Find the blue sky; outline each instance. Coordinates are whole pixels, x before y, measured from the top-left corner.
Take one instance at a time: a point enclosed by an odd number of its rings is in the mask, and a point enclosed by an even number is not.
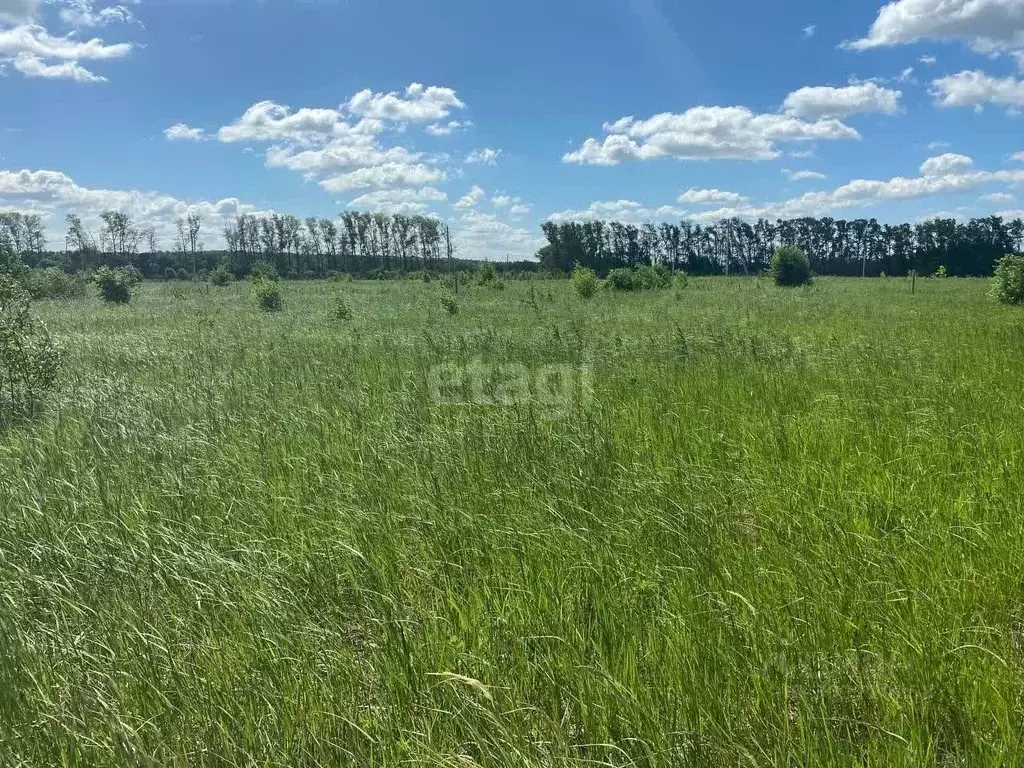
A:
[[[965,218],[998,212],[1021,216],[1024,175],[1024,0],[898,0],[894,3],[728,0],[716,3],[657,0],[592,0],[587,4],[530,0],[508,5],[462,0],[121,0],[0,0],[0,207],[46,215],[53,244],[63,243],[63,216],[72,209],[94,226],[101,210],[119,208],[157,229],[164,247],[172,247],[173,220],[194,209],[204,215],[206,247],[221,247],[224,219],[247,210],[330,216],[348,207],[436,214],[450,223],[465,257],[529,257],[541,243],[539,223],[549,218],[668,219],[815,215],[911,222],[937,213]]]

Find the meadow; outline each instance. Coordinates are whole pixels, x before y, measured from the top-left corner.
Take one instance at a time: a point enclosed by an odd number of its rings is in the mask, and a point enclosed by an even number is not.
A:
[[[0,766],[58,766],[1006,766],[1024,763],[1024,310],[990,302],[983,279],[908,280],[820,278],[811,287],[783,290],[760,278],[693,278],[685,289],[577,298],[566,281],[506,281],[504,290],[463,285],[454,316],[444,310],[437,281],[284,283],[282,312],[260,313],[241,282],[226,287],[146,282],[130,306],[105,306],[96,298],[33,305],[69,356],[59,393],[41,417],[0,434]],[[562,402],[441,403],[431,382],[435,371],[499,365],[535,373],[556,365],[578,377]],[[339,297],[352,310],[348,321],[333,316]]]

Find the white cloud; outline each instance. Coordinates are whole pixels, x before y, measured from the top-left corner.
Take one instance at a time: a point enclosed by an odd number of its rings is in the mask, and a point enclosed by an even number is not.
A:
[[[16,56],[22,53],[28,53],[43,58],[53,58],[67,60],[106,60],[126,57],[133,49],[133,43],[106,44],[100,39],[79,40],[71,35],[60,37],[51,35],[43,27],[27,24],[0,31],[0,56]]]
[[[130,214],[138,225],[154,226],[165,244],[172,242],[175,219],[197,211],[203,218],[202,238],[209,248],[220,244],[224,226],[239,213],[258,212],[256,207],[244,204],[232,197],[216,201],[186,201],[155,192],[132,190],[91,189],[80,186],[64,173],[48,170],[0,170],[0,208],[34,212],[46,217],[50,226],[49,239],[52,247],[63,246],[63,215],[68,212],[76,212],[94,233],[99,231],[99,214],[106,210],[118,210]]]
[[[973,161],[970,157],[953,153],[945,153],[945,154],[927,159],[920,167],[920,173],[924,177],[946,176],[951,174],[967,172],[973,165]]]
[[[918,61],[925,66],[929,66],[933,65],[937,63],[937,58],[934,56],[925,55],[925,56],[920,57]]]
[[[22,24],[8,29],[0,29],[0,75],[8,64],[25,76],[30,78],[67,79],[84,83],[93,83],[105,81],[105,77],[96,74],[79,64],[79,60],[107,60],[121,58],[128,55],[133,49],[133,43],[106,44],[99,38],[80,40],[72,34],[62,37],[52,35],[43,27],[33,24]]]
[[[983,195],[980,200],[1001,205],[1015,202],[1015,196],[1009,193],[1000,192]]]
[[[1004,78],[995,78],[981,71],[963,71],[963,72],[934,80],[932,84],[932,93],[938,105],[944,107],[961,107],[972,106],[979,107],[984,104],[991,103],[1009,106],[1024,106],[1024,80],[1018,80],[1010,75]]]
[[[255,142],[284,141],[299,144],[319,143],[339,138],[352,139],[360,137],[370,137],[384,129],[377,120],[362,120],[354,125],[348,124],[338,110],[318,108],[301,108],[293,113],[290,108],[271,101],[263,101],[252,105],[235,123],[219,128],[218,137],[222,142]]]
[[[137,21],[135,17],[129,9],[123,5],[110,6],[97,10],[93,6],[92,0],[61,0],[64,4],[59,13],[61,19],[64,23],[77,28],[84,27],[98,27],[113,23],[133,23]],[[139,0],[129,0],[136,3]]]
[[[941,149],[946,149],[952,146],[949,142],[945,141],[932,141],[927,146],[928,151],[937,151]]]
[[[817,24],[811,24],[803,28],[802,32],[804,38],[809,38],[813,37],[816,33],[817,29]]]
[[[1024,162],[1024,151],[1014,153],[1011,157],[1011,160],[1018,162]]]
[[[418,83],[412,83],[407,88],[403,98],[395,92],[383,93],[375,93],[369,89],[362,90],[353,96],[346,105],[348,111],[353,114],[380,120],[421,122],[430,121],[437,121],[448,117],[452,109],[462,109],[466,105],[458,99],[454,90],[449,88],[432,86],[426,87]]]
[[[714,221],[735,216],[746,219],[767,218],[793,218],[803,216],[819,216],[850,208],[867,207],[888,201],[917,199],[931,196],[969,191],[988,184],[1024,184],[1024,170],[981,171],[972,169],[974,161],[961,155],[945,155],[935,158],[931,158],[922,165],[922,175],[914,178],[897,177],[887,180],[853,180],[831,191],[810,192],[796,198],[780,202],[720,209],[694,216],[694,220]]]
[[[66,61],[55,64],[47,64],[38,57],[29,53],[21,53],[14,60],[13,65],[15,69],[27,77],[32,78],[61,79],[67,79],[82,83],[93,83],[104,82],[108,79],[98,75],[83,67],[75,61]]]
[[[917,82],[913,75],[914,71],[914,67],[906,67],[896,79],[898,83],[911,84],[916,84]]]
[[[422,153],[415,153],[402,146],[386,148],[379,146],[374,137],[366,136],[355,139],[351,138],[335,141],[317,149],[300,149],[294,146],[272,146],[266,152],[266,166],[274,168],[284,168],[308,175],[389,164],[418,164],[423,158]]]
[[[450,121],[447,123],[433,123],[426,126],[424,130],[428,134],[434,136],[447,136],[457,131],[466,130],[474,125],[472,121]]]
[[[530,213],[532,207],[528,204],[518,203],[512,205],[508,210],[508,217],[511,219],[518,219],[523,217]]]
[[[0,0],[0,21],[8,21],[16,23],[20,22],[29,21],[35,18],[42,3],[42,0]]]
[[[362,168],[329,177],[319,183],[327,191],[335,193],[358,189],[421,186],[446,179],[444,172],[439,169],[422,164],[391,163]]]
[[[791,151],[787,153],[789,157],[797,159],[806,159],[811,158],[815,156],[814,150],[807,150],[805,151]]]
[[[361,195],[351,201],[350,207],[356,209],[394,213],[400,213],[408,215],[422,214],[428,211],[431,203],[447,201],[447,194],[432,187],[424,187],[417,189],[403,189],[379,190]]]
[[[1024,0],[895,0],[881,8],[866,37],[846,44],[848,48],[858,50],[912,43],[923,39],[964,41],[975,51],[987,54],[1024,49]]]
[[[859,133],[837,120],[804,121],[788,115],[757,114],[744,107],[711,107],[699,106],[680,114],[662,113],[645,120],[626,117],[603,126],[607,135],[602,142],[593,138],[586,139],[580,148],[564,155],[563,163],[615,165],[628,161],[648,160],[671,157],[682,160],[733,159],[766,160],[778,157],[777,143],[818,140],[859,139]]]
[[[805,119],[844,118],[854,114],[875,112],[886,114],[896,114],[900,109],[901,91],[884,88],[872,82],[860,82],[844,87],[805,87],[791,93],[784,99],[783,110],[788,115]]]
[[[454,205],[455,209],[466,210],[474,208],[485,199],[486,195],[485,190],[477,185],[474,185],[469,192],[458,200]]]
[[[552,222],[602,220],[639,224],[649,221],[653,222],[686,217],[686,211],[670,206],[651,208],[637,202],[628,200],[618,200],[616,201],[594,201],[586,210],[567,210],[555,213],[548,217]]]
[[[458,224],[454,229],[453,236],[458,245],[458,255],[463,258],[502,261],[507,257],[513,260],[522,260],[532,258],[538,249],[544,245],[547,240],[535,230],[518,227],[502,221],[496,216],[475,210],[467,210],[460,218]]]
[[[497,160],[502,153],[501,149],[484,148],[472,150],[465,159],[465,163],[470,164],[474,164],[495,165]]]
[[[491,203],[498,208],[508,207],[520,202],[520,198],[502,194],[491,197]]]
[[[825,174],[819,172],[808,170],[804,170],[794,171],[787,168],[783,168],[782,173],[786,178],[792,181],[815,180],[822,180],[826,178]]]
[[[716,189],[703,189],[691,188],[680,195],[677,199],[679,203],[688,204],[735,203],[743,202],[746,198],[738,194],[738,193]]]
[[[178,123],[162,131],[166,138],[172,141],[200,141],[207,138],[203,129],[190,127],[183,123]]]

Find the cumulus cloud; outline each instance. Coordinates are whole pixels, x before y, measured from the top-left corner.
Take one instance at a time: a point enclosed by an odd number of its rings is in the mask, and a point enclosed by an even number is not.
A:
[[[603,126],[607,136],[602,140],[588,137],[580,148],[564,155],[562,162],[603,165],[617,165],[624,162],[668,158],[686,160],[731,159],[767,160],[780,156],[777,143],[819,140],[859,139],[859,133],[836,119],[806,121],[789,115],[757,114],[745,107],[711,107],[699,106],[678,114],[662,113],[645,120],[625,117]]]
[[[993,77],[982,71],[961,71],[963,72],[934,80],[932,84],[932,94],[940,107],[979,107],[988,103],[1014,107],[1024,106],[1024,81],[1011,76],[1000,78]]]
[[[1013,203],[1016,199],[1014,195],[1004,192],[998,192],[984,195],[980,198],[983,201],[1001,205],[1005,205]]]
[[[422,214],[428,212],[432,203],[447,201],[447,194],[432,187],[424,187],[417,189],[402,189],[380,190],[363,194],[353,199],[350,203],[350,208],[411,215]]]
[[[458,244],[460,257],[464,258],[497,261],[503,260],[507,257],[513,260],[523,260],[533,257],[538,249],[544,245],[546,241],[536,230],[523,228],[504,222],[494,215],[471,209],[462,214],[453,230],[453,236]]]
[[[446,176],[442,170],[422,164],[391,163],[362,168],[329,177],[319,183],[327,191],[335,193],[368,188],[391,188],[421,186],[444,180]]]
[[[477,185],[474,185],[469,192],[458,200],[454,205],[455,209],[466,210],[474,208],[487,197],[484,189]]]
[[[671,206],[649,207],[635,201],[622,199],[615,201],[593,201],[588,208],[583,210],[567,210],[555,213],[548,217],[551,221],[559,222],[568,221],[606,220],[638,224],[648,221],[659,221],[684,217],[687,212]]]
[[[130,43],[108,44],[98,37],[80,41],[75,35],[56,36],[49,33],[45,28],[35,24],[26,23],[6,29],[0,29],[0,70],[6,65],[11,65],[20,73],[30,78],[66,79],[86,83],[103,82],[106,78],[96,74],[79,64],[79,60],[106,60],[122,58],[130,54],[134,45]]]
[[[1018,162],[1024,162],[1024,151],[1014,153],[1011,157],[1011,160]]]
[[[41,58],[29,53],[21,53],[13,61],[14,68],[28,78],[67,79],[83,83],[93,83],[104,82],[108,79],[94,73],[74,61],[67,61],[54,64],[46,64]]]
[[[85,27],[99,27],[114,23],[134,23],[138,21],[130,10],[124,5],[117,5],[96,9],[93,4],[92,0],[62,0],[64,6],[60,9],[59,16],[63,22],[76,28]],[[138,0],[131,0],[136,4]]]
[[[792,181],[815,180],[822,180],[826,178],[825,174],[819,172],[808,170],[801,170],[795,171],[787,168],[783,168],[782,173],[786,178]]]
[[[452,109],[462,109],[466,105],[458,99],[454,90],[449,88],[432,86],[426,87],[418,83],[412,83],[407,88],[403,97],[394,92],[384,93],[375,93],[369,89],[362,90],[353,96],[346,105],[348,111],[353,114],[380,120],[405,121],[414,122],[437,121],[448,117]]]
[[[239,213],[259,213],[256,207],[244,204],[234,197],[213,201],[186,201],[152,191],[95,189],[80,186],[69,176],[61,172],[49,170],[0,170],[0,208],[37,213],[45,217],[50,228],[49,239],[52,247],[63,246],[63,215],[68,212],[74,212],[81,216],[86,226],[95,232],[99,231],[101,211],[118,210],[129,214],[138,225],[153,226],[164,242],[169,243],[173,238],[175,220],[195,211],[203,217],[203,238],[209,248],[220,245],[223,227]]]
[[[895,114],[900,111],[901,91],[882,87],[873,82],[862,82],[843,87],[804,87],[787,95],[783,104],[783,111],[788,115],[800,118],[818,120],[824,118],[843,118],[860,113],[872,113]],[[904,72],[908,78],[913,69]]]
[[[199,128],[190,127],[184,123],[178,123],[164,130],[164,134],[167,139],[173,141],[200,141],[207,138],[203,129]]]
[[[742,202],[747,199],[737,193],[715,189],[700,189],[692,188],[682,193],[678,198],[678,202],[685,204],[737,203]]]
[[[861,51],[873,48],[913,43],[923,39],[950,41],[957,40],[965,42],[976,52],[990,54],[1024,49],[1024,0],[895,0],[881,8],[866,37],[844,44],[848,48]]]
[[[925,177],[944,176],[969,170],[973,165],[973,159],[963,155],[952,153],[947,153],[927,159],[921,166],[920,174]]]
[[[453,121],[446,123],[433,123],[426,126],[424,130],[428,134],[434,136],[447,136],[452,134],[457,131],[466,130],[474,125],[472,121]]]
[[[425,186],[446,179],[447,174],[441,166],[450,160],[446,155],[429,156],[401,145],[385,146],[384,137],[391,133],[400,133],[405,121],[435,121],[447,115],[450,109],[465,107],[452,89],[413,83],[401,96],[394,92],[380,94],[367,90],[361,91],[337,108],[303,107],[296,109],[268,100],[251,105],[240,118],[217,129],[216,138],[224,143],[271,144],[265,151],[266,167],[287,169],[301,174],[308,180],[317,180],[326,191],[337,193],[366,189],[395,190]],[[446,125],[436,121],[426,128],[427,132],[439,135],[469,126],[470,122],[449,121]],[[393,195],[380,197],[396,207],[400,201]]]
[[[469,153],[465,159],[465,163],[472,164],[495,165],[497,160],[502,153],[502,149],[482,148],[473,150]]]

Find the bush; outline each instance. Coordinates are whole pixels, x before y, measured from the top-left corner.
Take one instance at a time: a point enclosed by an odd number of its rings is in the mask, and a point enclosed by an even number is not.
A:
[[[30,412],[55,385],[61,364],[61,355],[44,326],[29,314],[30,298],[28,292],[10,275],[0,274],[0,421],[5,421],[8,416],[19,416]]]
[[[459,306],[455,297],[446,289],[441,292],[440,302],[443,308],[452,316],[458,314]]]
[[[167,280],[177,280],[177,270],[172,267],[167,267],[164,271],[164,278]]]
[[[177,271],[177,279],[181,281],[189,281],[192,279],[190,274],[186,269],[182,268]]]
[[[483,286],[489,285],[496,277],[496,272],[493,262],[485,261],[479,265],[475,273],[475,279],[478,285]]]
[[[637,289],[636,285],[635,272],[627,268],[618,268],[610,271],[607,277],[607,281],[606,285],[613,290],[626,291],[632,291]]]
[[[672,282],[672,272],[662,264],[646,265],[632,268],[619,268],[611,271],[608,276],[607,286],[613,290],[626,291],[655,290],[669,287]]]
[[[84,297],[86,293],[86,283],[81,277],[69,275],[59,268],[50,267],[43,269],[27,270],[21,279],[23,285],[33,300],[48,299],[71,299]]]
[[[590,269],[581,265],[576,265],[571,276],[571,285],[576,294],[581,298],[586,300],[592,298],[596,293],[599,287],[599,280],[595,273]]]
[[[678,289],[686,289],[688,286],[688,274],[684,271],[679,271],[675,273],[675,287]]]
[[[811,280],[810,262],[807,256],[798,246],[786,245],[777,249],[773,255],[771,262],[771,275],[776,285],[789,287],[809,284]]]
[[[279,277],[276,267],[268,262],[262,261],[258,261],[253,264],[251,270],[251,277],[254,283],[259,280],[272,281],[277,281]]]
[[[233,277],[230,271],[222,264],[210,274],[210,282],[215,286],[223,287],[229,285],[232,281]]]
[[[352,311],[343,298],[339,297],[336,302],[331,312],[331,315],[334,319],[342,321],[349,321],[352,317]]]
[[[134,276],[121,269],[113,269],[104,265],[98,269],[92,279],[102,300],[107,303],[114,304],[128,304],[132,298],[131,289],[135,285]]]
[[[1024,304],[1024,255],[1007,255],[998,261],[993,275],[990,295],[1001,303],[1012,304]]]
[[[944,265],[940,265],[935,272],[934,277],[939,278],[945,278],[948,276],[947,271]]]
[[[252,291],[252,295],[258,307],[265,312],[276,312],[281,310],[282,306],[282,296],[280,286],[278,281],[258,278],[253,282]]]

